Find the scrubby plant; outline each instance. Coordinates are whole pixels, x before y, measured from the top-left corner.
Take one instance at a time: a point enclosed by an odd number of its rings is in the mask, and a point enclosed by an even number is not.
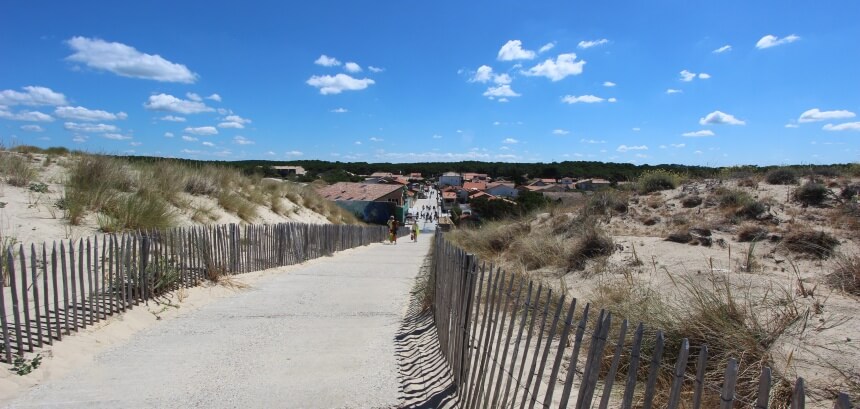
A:
[[[840,197],[844,199],[849,200],[853,199],[860,194],[860,184],[856,183],[851,184],[846,184],[842,189],[840,193]]]
[[[101,230],[107,232],[113,232],[129,230],[163,229],[173,226],[175,216],[168,204],[160,198],[149,194],[122,194],[113,199],[109,205],[103,207],[102,212],[99,216],[99,225]]]
[[[749,219],[755,219],[768,210],[767,205],[760,201],[756,200],[743,190],[735,189],[720,188],[715,193],[715,199],[719,207],[730,213],[733,217]]]
[[[827,283],[832,287],[860,297],[860,257],[856,256],[842,255],[836,259],[835,267],[835,271],[827,275]]]
[[[789,168],[777,168],[767,173],[765,179],[769,184],[776,185],[786,185],[797,184],[798,178],[797,173],[793,170]]]
[[[585,206],[585,213],[592,215],[622,214],[628,212],[628,194],[614,190],[607,189],[595,193],[589,198]]]
[[[769,233],[767,229],[758,225],[754,224],[744,224],[738,229],[737,234],[737,240],[740,242],[746,242],[759,241],[765,239]]]
[[[191,172],[185,179],[183,188],[185,192],[194,195],[212,195],[218,192],[219,188],[215,181],[208,175],[203,172]]]
[[[810,255],[821,258],[826,258],[832,255],[835,248],[840,244],[839,240],[830,234],[822,231],[808,230],[798,230],[791,232],[784,237],[783,243],[787,249],[793,252]]]
[[[682,206],[686,208],[692,208],[700,205],[703,201],[703,200],[700,196],[696,195],[691,195],[683,198],[681,201]]]
[[[243,220],[247,222],[251,222],[257,217],[256,206],[239,195],[235,193],[222,191],[217,197],[218,204],[226,210],[235,214]]]
[[[668,190],[673,189],[679,185],[683,178],[681,175],[671,171],[660,169],[644,171],[637,180],[637,189],[640,194],[645,194],[657,191]]]
[[[615,245],[612,239],[603,231],[593,223],[588,223],[578,236],[573,239],[567,252],[566,267],[567,271],[574,270],[580,270],[584,268],[587,261],[598,257],[609,256],[615,251]]]
[[[24,156],[7,152],[0,152],[0,173],[9,185],[17,187],[24,187],[29,185],[36,176],[36,171],[31,165],[29,160]]]
[[[794,191],[794,198],[801,203],[809,205],[818,205],[824,202],[830,192],[828,188],[822,184],[814,182],[807,182]]]

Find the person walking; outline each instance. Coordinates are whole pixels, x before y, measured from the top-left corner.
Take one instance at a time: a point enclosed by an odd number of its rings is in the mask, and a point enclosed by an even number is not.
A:
[[[393,244],[397,245],[397,236],[398,222],[392,214],[389,219],[388,223],[389,231],[389,241]]]
[[[419,231],[418,221],[415,221],[412,225],[412,238],[413,242],[417,242]]]

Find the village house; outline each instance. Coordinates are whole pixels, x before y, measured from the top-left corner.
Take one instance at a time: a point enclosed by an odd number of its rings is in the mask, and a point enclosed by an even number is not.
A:
[[[609,187],[611,184],[611,182],[605,179],[597,178],[591,178],[578,181],[575,185],[576,189],[585,190],[596,190],[602,188]]]
[[[518,196],[519,192],[516,188],[514,183],[510,182],[492,182],[487,184],[487,188],[483,191],[494,196],[513,198],[515,198]]]
[[[463,182],[463,177],[459,173],[453,172],[445,172],[439,179],[439,184],[440,188],[447,186],[462,186]]]
[[[487,189],[487,181],[465,181],[462,188],[469,192],[480,191]]]
[[[561,179],[560,178],[559,182],[562,186],[568,189],[575,189],[575,186],[576,180],[570,177],[565,177]]]
[[[288,166],[273,166],[272,169],[276,171],[280,177],[298,176],[302,176],[306,175],[307,171],[301,166]]]
[[[354,213],[366,222],[375,223],[385,223],[392,214],[403,223],[406,212],[411,201],[403,185],[397,184],[384,184],[339,182],[328,186],[322,187],[317,189],[321,196]]]
[[[489,180],[489,176],[487,174],[477,173],[465,173],[464,172],[463,177],[464,182],[467,181],[476,182],[483,181],[485,182]]]

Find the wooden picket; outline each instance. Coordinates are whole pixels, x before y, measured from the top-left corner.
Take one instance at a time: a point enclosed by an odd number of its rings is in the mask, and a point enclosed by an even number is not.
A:
[[[628,343],[628,321],[624,321],[612,328],[613,316],[605,311],[590,314],[588,304],[578,306],[576,298],[566,302],[564,295],[554,298],[551,289],[483,263],[445,240],[442,232],[436,232],[432,273],[435,292],[433,311],[442,354],[451,372],[451,378],[456,390],[454,397],[461,408],[566,408],[587,409],[595,405],[600,408],[704,407],[737,408],[768,408],[771,403],[771,370],[763,367],[756,395],[745,386],[747,393],[740,397],[737,392],[739,368],[737,359],[729,359],[720,385],[705,382],[705,370],[708,365],[707,345],[693,346],[684,338],[678,350],[669,350],[661,331],[650,328],[647,337],[644,325],[639,323]],[[790,408],[804,408],[807,400],[803,378],[797,378],[792,391]],[[839,393],[833,407],[838,409],[853,408],[848,394]],[[674,365],[664,364],[663,354],[674,359]],[[664,392],[657,392],[658,383],[667,387]]]
[[[0,289],[0,362],[11,363],[15,357],[52,343],[110,316],[127,310],[177,288],[195,286],[208,277],[224,274],[232,275],[304,262],[312,258],[327,256],[339,251],[382,241],[387,238],[387,228],[380,226],[331,225],[314,225],[288,223],[273,225],[240,225],[201,226],[103,235],[84,239],[44,243],[39,247],[34,244],[3,248],[2,276],[8,277],[8,286]],[[471,293],[466,287],[458,287],[462,293],[451,301],[461,304],[461,298]],[[462,319],[460,325],[469,323],[469,319]],[[401,237],[409,232],[404,230],[399,233]]]

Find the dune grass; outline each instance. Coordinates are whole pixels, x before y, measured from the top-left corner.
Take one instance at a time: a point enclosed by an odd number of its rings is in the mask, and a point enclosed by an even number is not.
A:
[[[10,152],[0,151],[0,174],[8,185],[19,187],[23,187],[27,186],[36,178],[37,172],[31,164],[30,160],[27,156]]]

